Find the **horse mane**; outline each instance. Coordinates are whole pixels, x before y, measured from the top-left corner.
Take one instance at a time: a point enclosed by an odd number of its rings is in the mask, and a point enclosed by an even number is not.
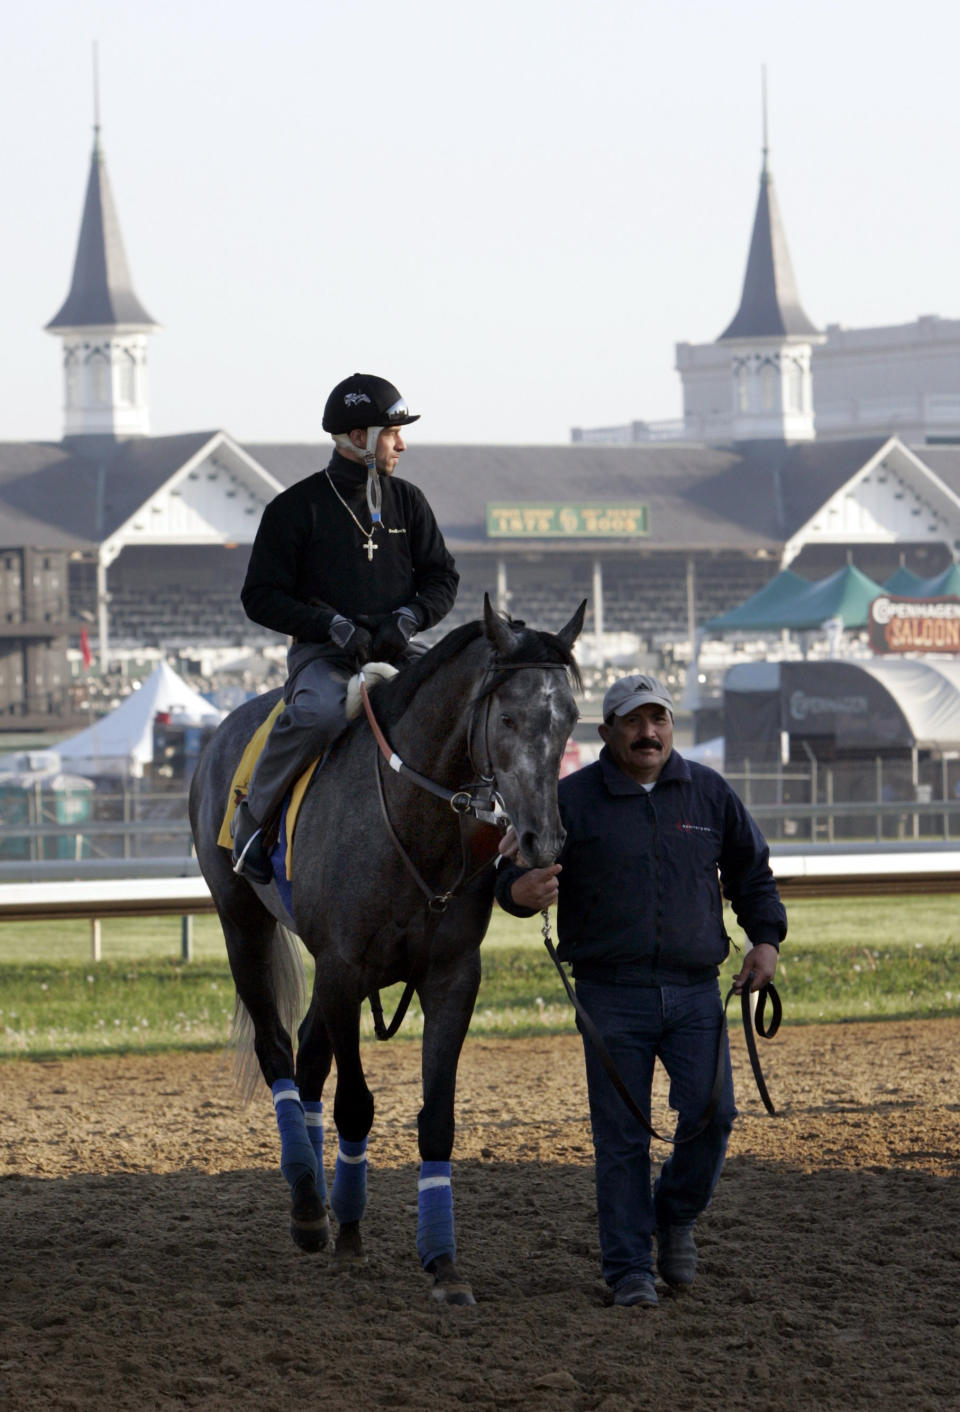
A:
[[[422,685],[432,677],[438,669],[457,656],[469,645],[485,635],[484,623],[478,620],[463,624],[453,629],[417,660],[403,667],[398,675],[378,688],[375,701],[378,719],[385,728],[394,723],[405,713]],[[582,686],[581,674],[571,650],[553,633],[527,628],[524,621],[506,618],[506,622],[517,637],[516,647],[505,657],[493,656],[491,661],[492,675],[479,689],[475,699],[480,700],[500,687],[508,677],[512,667],[521,664],[562,665],[569,673],[572,681],[578,689]]]

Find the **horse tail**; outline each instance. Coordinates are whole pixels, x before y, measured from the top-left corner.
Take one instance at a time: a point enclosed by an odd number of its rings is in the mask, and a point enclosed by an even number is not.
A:
[[[307,1009],[308,989],[301,945],[295,933],[278,923],[269,942],[270,984],[280,1022],[289,1035],[295,1040],[298,1025]],[[233,1054],[234,1078],[244,1103],[248,1103],[258,1089],[263,1078],[255,1050],[255,1028],[249,1012],[237,993],[229,1041]]]

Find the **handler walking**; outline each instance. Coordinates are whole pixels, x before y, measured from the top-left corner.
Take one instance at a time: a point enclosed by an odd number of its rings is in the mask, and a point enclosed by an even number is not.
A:
[[[751,944],[733,988],[756,990],[773,978],[787,920],[769,865],[768,847],[745,807],[719,774],[673,751],[673,700],[655,677],[637,673],[613,684],[604,696],[600,759],[559,782],[560,812],[568,836],[556,865],[539,869],[524,868],[512,829],[503,839],[496,891],[499,903],[512,914],[527,917],[557,902],[558,956],[572,965],[577,997],[599,1032],[623,1081],[649,1120],[654,1062],[659,1057],[670,1079],[670,1104],[677,1112],[676,1140],[694,1133],[707,1108],[714,1080],[722,1012],[717,970],[730,948],[723,921],[721,886]],[[736,1112],[727,1045],[721,1095],[709,1122],[699,1136],[675,1146],[652,1189],[648,1134],[621,1099],[588,1036],[583,1035],[593,1140],[602,1272],[617,1305],[656,1306],[652,1241],[656,1234],[658,1274],[679,1290],[693,1284],[697,1263],[693,1224],[709,1204],[719,1178]]]
[[[416,655],[409,642],[415,633],[438,623],[454,604],[459,577],[427,500],[417,487],[393,475],[405,446],[400,428],[418,420],[394,385],[379,377],[358,373],[336,385],[326,403],[322,424],[337,446],[327,467],[282,492],[266,507],[254,542],[242,594],[243,607],[251,620],[290,637],[283,708],[251,778],[248,795],[235,812],[233,858],[235,871],[265,884],[273,874],[263,834],[280,812],[285,795],[305,766],[324,752],[345,727],[345,689],[351,674],[370,659],[400,664]]]

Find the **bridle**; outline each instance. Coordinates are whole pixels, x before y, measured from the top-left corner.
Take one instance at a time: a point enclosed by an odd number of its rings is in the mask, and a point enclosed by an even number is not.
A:
[[[496,858],[496,847],[482,851],[481,861],[475,866],[464,832],[464,822],[471,818],[501,836],[510,822],[502,797],[497,789],[489,745],[489,716],[494,687],[477,693],[467,730],[467,755],[479,778],[453,791],[412,768],[392,749],[374,714],[362,669],[359,674],[362,705],[377,746],[373,757],[378,796],[385,827],[408,873],[426,899],[427,917],[408,980],[389,1026],[385,1025],[378,991],[375,987],[369,993],[376,1037],[382,1041],[391,1038],[400,1026],[413,995],[427,967],[433,937],[450,902]],[[449,804],[459,819],[462,857],[459,875],[450,889],[437,893],[423,878],[397,834],[389,816],[383,780],[381,756],[395,773],[402,775],[427,792]],[[528,661],[506,663],[494,660],[485,670],[488,679],[502,672],[528,669],[567,670],[565,663]],[[483,715],[482,739],[486,765],[478,769],[473,748],[481,711]]]

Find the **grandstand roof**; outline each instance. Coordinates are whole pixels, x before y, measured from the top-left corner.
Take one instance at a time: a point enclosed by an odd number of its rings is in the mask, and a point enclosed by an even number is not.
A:
[[[578,444],[559,446],[444,446],[414,443],[401,461],[401,473],[424,489],[452,548],[477,548],[495,543],[504,551],[530,552],[531,541],[489,540],[486,531],[486,505],[491,502],[642,502],[649,506],[650,532],[643,545],[651,549],[776,550],[886,443],[884,437],[835,442],[791,444],[759,441],[719,447],[679,443],[620,446]],[[287,486],[327,464],[329,445],[319,444],[251,444],[244,449]]]
[[[105,539],[121,525],[187,461],[215,436],[213,431],[163,437],[140,437],[117,441],[107,437],[85,437],[62,443],[0,443],[0,538],[8,539],[8,515],[27,516],[61,534],[96,543]],[[27,541],[54,547],[53,539]]]
[[[951,491],[960,496],[960,445],[925,445],[912,448],[917,455]]]
[[[490,537],[487,532],[486,507],[493,503],[646,505],[650,531],[643,539],[603,537],[605,550],[693,551],[776,554],[889,443],[884,437],[809,443],[755,441],[722,446],[676,443],[610,446],[583,444],[552,446],[413,445],[403,458],[402,473],[424,490],[453,551],[483,550],[506,554],[567,551],[602,542],[588,539]],[[116,439],[84,435],[59,443],[0,443],[0,540],[34,543],[104,543],[149,503],[153,511],[160,488],[206,448],[226,442],[247,465],[246,478],[262,499],[322,468],[330,457],[331,443],[235,445],[223,432],[202,431],[174,436]],[[248,542],[258,521],[247,518],[240,536]],[[49,539],[37,539],[49,525]],[[179,542],[172,531],[164,542]],[[960,490],[960,454],[956,482]]]
[[[133,289],[118,219],[108,178],[97,126],[95,133],[90,169],[70,291],[64,303],[46,328],[51,331],[67,328],[98,326],[156,327],[156,323],[143,307]]]

